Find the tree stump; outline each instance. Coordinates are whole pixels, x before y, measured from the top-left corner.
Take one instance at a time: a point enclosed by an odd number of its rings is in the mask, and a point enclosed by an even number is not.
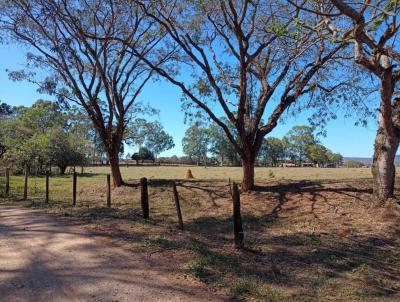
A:
[[[193,179],[194,177],[192,173],[191,169],[187,169],[185,176],[185,179]]]

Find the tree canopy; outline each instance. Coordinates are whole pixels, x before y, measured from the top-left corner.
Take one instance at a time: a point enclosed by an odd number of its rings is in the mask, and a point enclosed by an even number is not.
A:
[[[137,118],[128,125],[127,129],[127,133],[125,139],[128,144],[135,145],[141,147],[145,147],[151,151],[156,158],[160,153],[172,149],[175,145],[172,136],[167,133],[164,129],[162,125],[159,121],[149,121],[143,118]]]
[[[143,60],[159,74],[181,89],[186,100],[184,107],[186,112],[199,110],[205,114],[222,129],[242,160],[244,175],[242,185],[244,191],[252,189],[254,182],[254,164],[264,137],[274,129],[282,115],[289,107],[307,96],[311,98],[329,93],[333,93],[337,88],[347,87],[349,81],[334,71],[341,67],[340,62],[344,59],[345,43],[325,39],[328,31],[319,25],[324,21],[322,17],[309,18],[311,14],[288,2],[276,1],[219,1],[183,2],[172,0],[149,1],[150,5],[141,5],[146,14],[166,32],[165,45],[172,46],[171,63],[168,67],[154,65],[152,57],[147,57]],[[190,68],[191,80],[183,79],[176,70],[183,63]],[[217,108],[222,111],[233,128],[215,114]]]
[[[87,152],[87,141],[76,135],[72,129],[69,118],[69,113],[63,112],[57,104],[47,101],[39,100],[30,107],[22,107],[16,108],[13,116],[9,118],[0,121],[0,138],[3,148],[1,159],[7,165],[15,167],[17,171],[25,168],[26,166],[37,173],[44,173],[51,165],[57,166],[62,174],[63,174],[68,166],[83,165],[87,163],[89,156]]]
[[[145,19],[143,14],[132,1],[97,0],[93,1],[12,0],[0,12],[0,26],[10,40],[27,45],[30,51],[27,55],[28,62],[25,70],[10,72],[10,76],[16,80],[26,79],[38,85],[40,91],[56,96],[61,101],[80,106],[92,122],[108,156],[112,173],[114,185],[120,186],[123,182],[118,163],[119,155],[128,118],[135,111],[140,109],[137,99],[144,86],[151,78],[152,70],[143,64],[138,53],[143,55],[151,50],[161,37],[153,35],[154,29]],[[129,50],[128,44],[135,47],[135,53]],[[43,70],[47,71],[43,78]]]

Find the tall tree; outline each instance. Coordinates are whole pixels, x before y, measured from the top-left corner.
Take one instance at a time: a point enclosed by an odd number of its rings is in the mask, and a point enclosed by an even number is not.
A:
[[[142,89],[151,76],[151,70],[141,62],[140,57],[154,47],[158,40],[151,25],[132,1],[95,0],[91,1],[79,0],[9,0],[1,12],[1,27],[13,40],[26,44],[31,52],[27,53],[28,65],[27,71],[10,73],[14,79],[27,79],[39,85],[41,91],[56,95],[61,100],[77,104],[83,108],[96,129],[108,156],[114,185],[120,186],[123,182],[119,167],[119,154],[127,121],[131,112]],[[135,46],[135,55],[129,50],[127,45]],[[39,77],[44,69],[49,74],[44,78]]]
[[[159,24],[167,34],[164,45],[169,46],[174,50],[173,57],[177,62],[184,62],[190,69],[190,79],[181,77],[172,66],[166,67],[155,66],[150,56],[144,59],[159,74],[181,89],[187,101],[185,109],[194,108],[206,113],[224,132],[242,160],[243,172],[242,191],[248,191],[254,187],[254,163],[265,136],[274,129],[283,113],[296,102],[308,96],[314,96],[333,91],[338,87],[346,85],[347,81],[334,78],[335,72],[328,72],[335,69],[335,64],[342,59],[341,52],[344,44],[326,40],[326,30],[321,25],[322,17],[310,18],[310,13],[305,12],[293,5],[280,1],[227,1],[205,0],[191,1],[162,0],[145,2],[152,4],[142,6],[148,16]],[[234,127],[234,131],[215,114],[221,111]]]
[[[380,202],[394,196],[395,169],[394,162],[400,139],[400,97],[395,94],[399,93],[400,77],[400,42],[399,38],[400,22],[400,3],[396,0],[374,1],[365,0],[360,1],[330,0],[327,6],[320,6],[320,10],[314,11],[317,15],[324,16],[325,22],[337,41],[339,39],[351,41],[353,45],[354,55],[354,60],[377,79],[380,87],[379,124],[375,140],[372,170],[374,181],[374,194]]]

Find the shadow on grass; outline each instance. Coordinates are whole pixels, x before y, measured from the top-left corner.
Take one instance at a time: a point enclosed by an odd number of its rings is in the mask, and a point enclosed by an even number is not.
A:
[[[312,301],[332,297],[337,297],[340,289],[331,286],[339,284],[346,289],[347,296],[341,298],[345,300],[360,299],[380,300],[386,298],[396,301],[400,296],[400,265],[398,249],[398,244],[393,240],[374,237],[360,237],[353,241],[347,240],[330,235],[324,237],[298,234],[300,235],[291,235],[274,236],[268,239],[266,251],[234,251],[227,242],[220,242],[220,247],[211,246],[207,241],[199,240],[165,240],[158,246],[191,251],[196,254],[193,261],[186,266],[185,271],[204,282],[230,288],[235,297],[250,297],[260,299],[264,301],[285,301],[290,298],[294,301]],[[283,293],[273,290],[281,287],[292,288],[290,297]],[[248,282],[245,292],[241,291],[244,282]],[[275,300],[271,299],[271,295],[279,297]]]
[[[255,192],[268,192],[276,194],[278,202],[272,212],[277,213],[281,211],[283,206],[288,200],[289,195],[297,194],[301,196],[308,194],[307,199],[311,200],[311,214],[312,212],[317,219],[318,217],[315,213],[315,206],[318,199],[324,203],[329,203],[328,198],[323,194],[329,194],[333,193],[340,196],[354,198],[361,202],[370,202],[371,200],[370,196],[372,193],[372,188],[360,188],[356,186],[360,182],[348,181],[344,183],[341,181],[306,181],[292,181],[287,183],[261,186],[256,186]],[[336,183],[340,187],[328,187],[325,185],[335,185]],[[366,198],[361,198],[359,194],[365,194]]]
[[[323,194],[330,193],[365,201],[364,197],[356,194],[371,194],[371,189],[357,187],[350,182],[329,182],[338,186],[328,187],[324,186],[328,182],[300,181],[256,187],[256,192],[267,192],[274,193],[274,198],[267,201],[275,204],[269,212],[259,216],[243,214],[243,221],[245,236],[250,235],[256,238],[256,242],[244,242],[253,249],[239,251],[233,250],[233,227],[231,217],[201,217],[185,222],[185,235],[164,237],[150,239],[130,234],[132,232],[111,233],[110,236],[120,236],[128,240],[144,240],[149,247],[157,247],[163,250],[183,250],[194,254],[193,260],[185,266],[185,271],[207,283],[228,287],[236,298],[254,297],[262,301],[284,301],[289,294],[294,301],[317,301],[342,295],[342,288],[346,296],[340,298],[344,300],[378,301],[387,298],[393,301],[400,300],[400,249],[399,242],[393,239],[376,236],[364,236],[344,238],[331,234],[292,234],[268,235],[268,229],[279,219],[278,214],[291,195],[307,195],[306,199],[312,203],[312,212],[316,201],[328,203],[328,198]],[[89,219],[108,218],[141,219],[139,212],[104,208],[81,208]],[[212,198],[228,197],[228,186],[218,184],[214,186],[196,181],[176,181],[179,187],[192,191],[212,192]],[[171,185],[171,180],[157,180],[151,179],[149,185],[163,187]],[[276,288],[290,288],[289,292],[282,293]],[[260,230],[264,236],[257,239]]]

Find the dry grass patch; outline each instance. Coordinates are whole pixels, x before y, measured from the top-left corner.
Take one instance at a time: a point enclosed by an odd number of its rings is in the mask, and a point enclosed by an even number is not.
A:
[[[241,195],[246,250],[238,251],[233,248],[232,208],[227,181],[177,180],[185,226],[184,232],[177,229],[177,219],[169,180],[158,180],[154,178],[149,181],[150,207],[150,221],[141,219],[139,182],[131,179],[128,186],[112,190],[112,209],[105,208],[105,176],[99,174],[91,177],[80,177],[78,188],[78,206],[72,209],[68,191],[62,193],[62,183],[69,185],[69,178],[52,180],[59,183],[60,193],[52,198],[50,205],[44,205],[38,196],[24,204],[42,207],[47,211],[58,214],[84,226],[95,233],[109,236],[133,251],[141,250],[147,252],[149,258],[165,263],[170,269],[199,280],[223,291],[233,299],[247,301],[400,301],[400,216],[396,207],[390,208],[377,207],[371,200],[371,180],[332,180],[316,181],[275,179],[268,181],[259,181],[256,192]],[[15,198],[3,201],[16,203]]]

